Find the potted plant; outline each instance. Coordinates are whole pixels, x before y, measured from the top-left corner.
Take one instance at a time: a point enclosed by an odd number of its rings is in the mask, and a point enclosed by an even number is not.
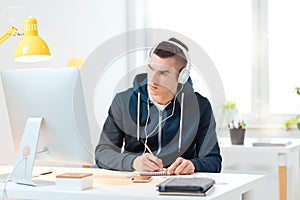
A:
[[[229,129],[229,131],[231,142],[234,145],[243,145],[244,143],[245,133],[246,129],[245,124],[243,121],[239,121],[238,110],[236,106],[236,102],[227,100],[225,103],[224,107],[225,111],[225,120]]]
[[[297,114],[295,117],[290,119],[284,123],[284,124],[286,128],[286,130],[290,130],[293,125],[297,125],[298,130],[300,130],[300,114]],[[299,96],[300,94],[300,87],[296,87],[295,90],[296,88],[296,92]]]
[[[238,110],[236,106],[236,102],[235,101],[227,100],[226,101],[224,107],[225,114],[224,117],[226,124],[227,125],[225,126],[230,125],[231,122],[238,118]]]

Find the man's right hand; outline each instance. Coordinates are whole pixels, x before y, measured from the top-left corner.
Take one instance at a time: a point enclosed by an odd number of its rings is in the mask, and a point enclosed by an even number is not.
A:
[[[132,167],[137,171],[151,171],[149,172],[157,171],[161,171],[163,167],[163,165],[162,160],[158,158],[152,154],[148,153],[146,153],[142,155],[135,158],[135,159],[133,162]]]

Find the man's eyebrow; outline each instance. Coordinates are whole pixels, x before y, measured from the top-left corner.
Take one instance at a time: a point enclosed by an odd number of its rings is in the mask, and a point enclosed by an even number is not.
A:
[[[166,69],[160,70],[154,67],[153,66],[153,65],[149,63],[148,66],[150,69],[155,69],[161,73],[170,73],[171,71],[172,70]]]

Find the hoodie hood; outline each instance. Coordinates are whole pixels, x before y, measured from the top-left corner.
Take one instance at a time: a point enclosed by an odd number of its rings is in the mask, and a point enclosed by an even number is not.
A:
[[[133,81],[133,90],[135,95],[138,95],[139,92],[140,94],[141,101],[146,102],[147,102],[148,98],[147,82],[148,82],[147,78],[147,74],[145,73],[141,74],[136,75]]]

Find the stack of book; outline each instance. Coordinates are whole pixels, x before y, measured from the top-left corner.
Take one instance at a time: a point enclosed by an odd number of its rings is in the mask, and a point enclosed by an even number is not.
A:
[[[284,139],[259,139],[251,144],[254,146],[275,146],[273,147],[279,146],[283,146],[281,147],[287,146],[291,144],[292,144],[292,142],[288,140]]]
[[[176,177],[172,177],[174,178],[169,178],[163,182],[157,185],[159,193],[159,194],[164,195],[183,195],[202,196],[206,196],[209,191],[211,191],[215,183],[214,179],[208,178],[195,178],[197,177],[190,178]]]

